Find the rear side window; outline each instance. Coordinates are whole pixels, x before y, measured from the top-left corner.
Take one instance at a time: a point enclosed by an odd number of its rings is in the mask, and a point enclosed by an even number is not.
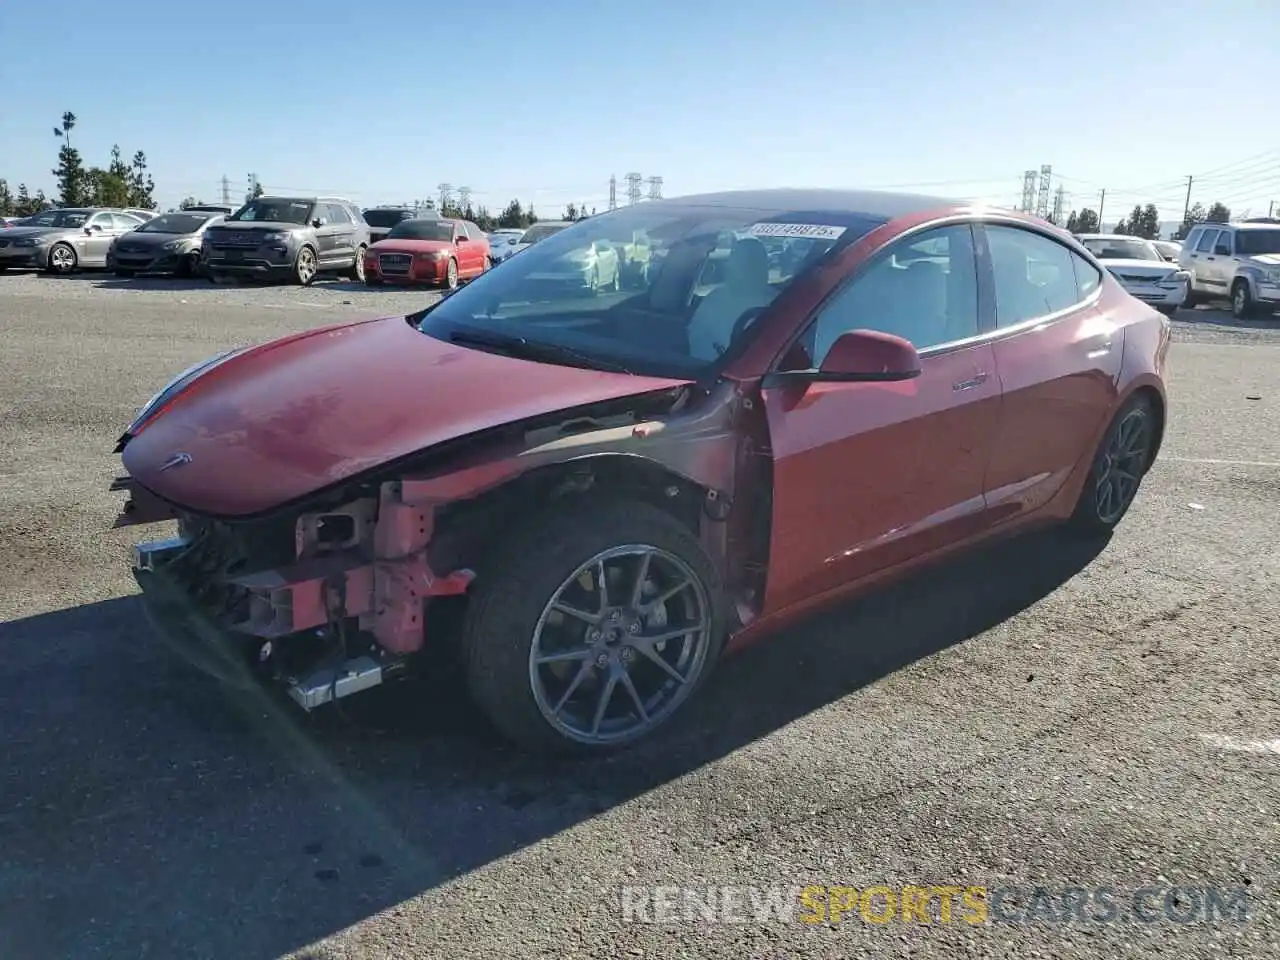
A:
[[[1101,271],[1082,257],[1072,252],[1071,257],[1075,272],[1078,295],[1081,300],[1086,299],[1100,286],[1103,278]]]
[[[1219,231],[1206,229],[1202,235],[1195,248],[1197,252],[1208,252],[1212,250],[1213,244],[1218,232]]]
[[[1219,247],[1223,248],[1225,254],[1230,255],[1233,249],[1232,240],[1233,242],[1233,232],[1229,230],[1221,230],[1216,240],[1214,248],[1216,253]]]
[[[1083,299],[1078,287],[1075,261],[1080,259],[1064,246],[1040,234],[1024,229],[989,225],[986,229],[992,264],[997,326],[1002,328],[1071,308]]]

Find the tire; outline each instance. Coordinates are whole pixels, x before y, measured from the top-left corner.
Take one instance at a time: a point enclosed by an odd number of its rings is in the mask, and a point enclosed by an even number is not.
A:
[[[718,572],[694,535],[667,513],[643,503],[590,496],[548,510],[506,539],[480,571],[467,610],[461,634],[462,662],[471,697],[496,729],[516,745],[535,753],[599,755],[634,743],[664,726],[693,695],[711,673],[722,647],[726,606]],[[560,598],[582,611],[596,606],[598,580],[591,572],[593,559],[612,550],[634,552],[605,559],[607,581],[626,608],[633,594],[641,558],[633,551],[643,548],[655,550],[646,568],[649,604],[683,576],[689,584],[640,621],[624,609],[617,620],[593,625],[551,609],[552,602]],[[644,651],[634,644],[672,629],[673,618],[693,612],[703,627]],[[614,718],[593,737],[590,728],[606,675],[616,677],[605,707],[617,711],[625,705],[631,716]],[[534,664],[534,650],[555,649],[548,641],[568,638],[579,658],[572,662]],[[680,684],[657,664],[655,657],[686,673]],[[646,706],[644,721],[629,697],[628,681]],[[567,691],[574,697],[558,713],[553,702]],[[598,634],[615,632],[613,640]],[[598,633],[593,645],[588,631]]]
[[[1117,526],[1129,509],[1151,464],[1154,455],[1158,425],[1154,405],[1145,395],[1132,396],[1117,412],[1100,443],[1070,522],[1077,531],[1089,535],[1107,535]],[[1103,484],[1110,482],[1113,487],[1111,501],[1104,499]],[[1117,456],[1117,446],[1132,450],[1127,455]],[[1131,443],[1140,436],[1143,441],[1140,451]],[[1132,477],[1131,489],[1125,483],[1121,472]]]
[[[1159,305],[1156,309],[1161,313],[1168,317],[1172,317],[1176,315],[1178,309],[1176,306],[1166,305]]]
[[[1203,302],[1203,297],[1193,289],[1189,281],[1181,306],[1185,309],[1193,309],[1198,305]]]
[[[367,287],[378,287],[383,285],[383,281],[381,277],[377,277],[365,274],[364,283]]]
[[[451,258],[448,263],[446,271],[446,277],[443,283],[443,287],[447,290],[455,290],[458,286],[458,268],[457,261]]]
[[[1253,315],[1256,311],[1256,305],[1249,290],[1247,282],[1243,279],[1237,278],[1231,288],[1231,314],[1238,319],[1244,319]]]
[[[366,278],[365,263],[365,255],[367,249],[363,244],[357,248],[355,260],[349,274],[349,279],[357,283],[364,283]]]
[[[318,273],[318,265],[315,250],[309,246],[302,246],[295,257],[291,272],[291,279],[295,285],[308,286],[314,281]]]
[[[185,255],[180,262],[178,270],[179,277],[193,278],[198,276],[200,272],[200,255],[197,253]]]
[[[58,275],[68,275],[74,272],[78,266],[78,257],[71,245],[64,243],[57,243],[50,250],[48,263],[46,269],[50,273]]]

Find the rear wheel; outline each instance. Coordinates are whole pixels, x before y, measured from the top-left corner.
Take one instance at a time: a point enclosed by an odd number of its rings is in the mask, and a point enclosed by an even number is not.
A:
[[[1154,455],[1158,426],[1154,405],[1147,397],[1140,394],[1129,399],[1117,413],[1103,438],[1082,491],[1071,521],[1076,529],[1089,534],[1104,534],[1113,530],[1130,508]]]
[[[477,579],[462,632],[462,649],[468,685],[477,704],[501,733],[524,748],[540,752],[599,753],[634,743],[666,723],[708,677],[719,654],[724,626],[722,591],[715,567],[692,533],[667,513],[646,504],[600,498],[550,510],[505,542]]]

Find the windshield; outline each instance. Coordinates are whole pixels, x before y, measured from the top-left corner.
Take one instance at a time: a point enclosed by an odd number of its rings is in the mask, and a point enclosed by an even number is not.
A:
[[[393,226],[387,235],[386,239],[403,239],[450,242],[453,238],[454,222],[450,220],[405,220]]]
[[[572,224],[552,222],[535,224],[523,233],[521,242],[528,244],[536,242],[559,232]]]
[[[138,228],[136,232],[153,232],[171,234],[186,234],[195,233],[215,215],[211,214],[187,213],[179,213],[165,214],[150,220]]]
[[[482,341],[501,352],[498,341],[507,341],[510,353],[560,356],[562,362],[657,376],[694,378],[713,367],[761,311],[798,277],[837,248],[853,242],[884,222],[884,218],[844,212],[805,211],[781,213],[754,209],[689,206],[669,202],[631,206],[568,226],[464,286],[419,315],[419,330],[442,340],[476,344]]]
[[[277,222],[297,224],[305,224],[311,220],[311,212],[314,205],[311,200],[289,199],[259,198],[251,201],[227,219],[233,221],[260,222]]]
[[[1102,238],[1089,238],[1082,241],[1084,246],[1092,253],[1101,259],[1126,259],[1164,261],[1163,259],[1151,244],[1140,239]]]
[[[1255,255],[1280,253],[1280,229],[1265,229],[1261,230],[1238,230],[1235,235],[1237,255]]]
[[[392,227],[402,221],[412,218],[413,214],[409,211],[398,209],[372,209],[363,211],[364,219],[368,225],[379,228]]]
[[[93,211],[77,210],[52,210],[32,216],[25,221],[25,225],[44,227],[72,228],[83,227],[87,222]]]

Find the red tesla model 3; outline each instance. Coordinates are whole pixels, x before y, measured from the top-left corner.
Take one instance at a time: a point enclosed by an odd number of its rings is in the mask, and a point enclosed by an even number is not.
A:
[[[602,750],[634,742],[668,721],[696,692],[725,652],[811,608],[984,539],[1039,523],[1065,523],[1086,534],[1106,534],[1122,519],[1159,449],[1166,419],[1164,374],[1170,327],[1158,312],[1126,294],[1086,249],[1053,225],[1018,214],[917,195],[764,189],[637,204],[575,224],[415,314],[340,324],[219,355],[180,374],[145,405],[119,441],[129,497],[117,525],[178,521],[176,537],[138,546],[134,566],[153,622],[191,658],[230,682],[281,684],[305,710],[389,681],[414,658],[460,657],[472,695],[498,729],[527,748]],[[549,280],[604,246],[630,259],[628,288],[583,292]]]

